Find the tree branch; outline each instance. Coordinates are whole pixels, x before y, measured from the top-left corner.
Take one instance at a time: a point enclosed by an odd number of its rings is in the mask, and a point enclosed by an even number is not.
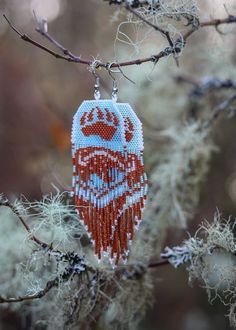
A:
[[[66,48],[48,33],[48,25],[46,20],[44,19],[38,18],[35,13],[36,22],[37,20],[38,26],[36,27],[36,31],[42,35],[44,37],[56,47],[65,55],[72,59],[73,60],[78,62],[82,59],[81,58],[75,55],[69,50]]]
[[[0,304],[3,303],[13,303],[25,301],[37,299],[39,299],[45,296],[53,287],[57,287],[59,282],[58,283],[58,278],[57,276],[54,280],[48,281],[45,287],[45,288],[34,294],[30,295],[21,296],[17,297],[11,297],[7,298],[7,297],[0,296]]]
[[[11,29],[18,34],[21,39],[31,44],[55,57],[55,58],[64,60],[70,62],[88,65],[89,67],[95,62],[92,60],[84,59],[75,55],[69,50],[63,46],[57,41],[46,31],[42,32],[39,27],[36,30],[48,39],[51,43],[62,51],[64,55],[59,54],[36,41],[31,38],[25,34],[22,33],[18,30],[16,28],[4,14],[3,16],[8,23]],[[134,65],[138,65],[149,62],[157,63],[160,59],[168,56],[172,54],[179,53],[181,50],[180,44],[182,42],[179,38],[173,41],[173,47],[167,47],[163,50],[156,54],[148,57],[128,61],[118,62],[114,62],[112,63],[108,62],[96,61],[96,68],[103,68],[107,69],[123,67]],[[210,20],[211,21],[200,22],[199,27],[218,26],[222,24],[227,24],[236,23],[236,16],[230,15],[227,18]],[[198,29],[193,28],[183,35],[183,39],[184,41]],[[165,36],[167,32],[154,25],[156,30],[165,34]]]
[[[87,266],[84,260],[84,258],[73,252],[63,253],[60,252],[54,253],[54,250],[53,253],[49,252],[56,258],[57,262],[61,262],[62,261],[67,263],[63,272],[57,276],[52,280],[48,281],[44,289],[41,290],[34,294],[21,296],[12,298],[7,298],[0,295],[0,303],[11,303],[20,302],[28,300],[32,300],[41,298],[47,294],[53,287],[57,287],[61,282],[65,282],[72,279],[75,275],[80,275],[85,272],[89,270],[95,272],[93,268]]]
[[[156,262],[152,262],[148,264],[148,268],[153,268],[160,267],[166,265],[170,265],[169,261],[166,259],[164,259]]]
[[[236,23],[236,16],[234,15],[227,15],[229,16],[223,19],[216,19],[200,22],[199,23],[199,28],[209,27],[213,27],[217,28],[220,25],[225,24],[229,24]],[[183,35],[183,39],[186,41],[196,30],[196,28],[192,28]]]
[[[116,5],[121,5],[126,4],[127,6],[127,4],[131,6],[133,8],[144,7],[142,6],[146,5],[150,6],[150,2],[146,0],[147,1],[142,1],[142,2],[138,0],[133,0],[131,4],[130,1],[124,0],[104,0],[104,2],[109,2],[109,5],[115,4]],[[154,8],[158,8],[160,6],[157,1],[157,3],[152,5]]]
[[[53,56],[57,58],[57,59],[61,59],[65,60],[70,61],[70,58],[68,58],[57,53],[53,51],[29,37],[25,34],[23,34],[14,26],[13,25],[10,21],[6,16],[5,13],[3,16],[9,25],[11,29],[17,33],[21,39],[39,48]]]
[[[236,23],[236,16],[234,15],[227,15],[229,16],[223,19],[215,19],[208,21],[202,22],[200,23],[200,27],[219,26],[217,25],[228,24]]]
[[[27,223],[26,222],[16,209],[13,204],[12,204],[6,199],[0,199],[0,206],[2,206],[9,207],[12,211],[18,218],[26,230],[30,235],[29,238],[44,249],[47,248],[50,253],[56,256],[58,255],[61,259],[62,258],[67,261],[67,260],[72,258],[73,259],[70,254],[70,253],[66,254],[64,254],[60,251],[56,250],[53,250],[52,246],[42,241],[33,235],[31,230]],[[149,263],[147,267],[150,268],[158,267],[164,265],[168,264],[168,260],[159,260],[161,261],[153,262]],[[123,267],[128,267],[131,265],[121,265],[123,266],[119,266],[116,268]],[[93,270],[93,268],[89,267],[88,268],[89,270]],[[71,254],[75,255],[73,253],[72,252]],[[1,302],[1,297],[0,300]]]
[[[47,248],[51,250],[52,250],[52,247],[46,243],[42,241],[33,235],[31,230],[27,223],[26,222],[23,218],[19,213],[17,209],[15,208],[13,204],[12,204],[6,199],[4,200],[0,200],[0,206],[2,206],[9,207],[12,211],[18,218],[19,219],[23,226],[29,234],[30,241],[31,240],[35,242],[35,243],[39,245],[43,248]]]

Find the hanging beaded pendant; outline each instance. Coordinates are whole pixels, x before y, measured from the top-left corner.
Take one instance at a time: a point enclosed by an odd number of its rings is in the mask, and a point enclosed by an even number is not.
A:
[[[73,119],[72,134],[73,180],[73,188],[76,209],[95,247],[95,254],[100,258],[109,257],[112,264],[117,264],[121,258],[125,261],[128,256],[129,250],[134,234],[134,230],[138,228],[141,219],[147,192],[147,182],[143,162],[143,136],[141,123],[129,104],[117,103],[112,100],[92,100],[83,102],[78,109]]]

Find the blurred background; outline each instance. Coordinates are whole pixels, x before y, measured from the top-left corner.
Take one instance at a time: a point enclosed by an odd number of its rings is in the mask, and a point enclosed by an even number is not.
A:
[[[118,25],[126,20],[126,15],[101,0],[49,0],[0,0],[0,187],[0,191],[12,199],[22,194],[31,200],[39,199],[45,194],[55,191],[55,187],[62,191],[70,189],[72,171],[70,138],[71,122],[76,109],[83,100],[93,98],[94,77],[84,65],[70,63],[56,59],[33,46],[22,41],[8,26],[2,16],[3,12],[19,30],[53,49],[35,30],[36,23],[33,14],[33,10],[39,16],[48,20],[50,33],[66,47],[76,54],[88,59],[95,58],[111,62],[117,59],[122,60],[143,57],[157,53],[164,47],[166,41],[154,33],[142,32],[137,38],[137,32],[131,24],[120,26],[138,42],[136,48],[121,42],[116,38]],[[167,128],[175,122],[184,120],[189,104],[188,96],[191,86],[176,83],[175,76],[185,74],[198,79],[208,76],[214,76],[236,80],[236,27],[232,25],[219,27],[224,34],[217,33],[214,28],[203,29],[190,38],[186,48],[179,61],[181,66],[178,68],[173,58],[163,59],[155,66],[148,64],[136,67],[124,68],[124,73],[136,83],[134,85],[120,74],[115,74],[118,81],[120,100],[131,103],[143,121],[144,127],[146,170],[150,172],[155,162],[154,155],[158,158],[159,143],[155,138],[155,132]],[[213,306],[208,304],[206,292],[196,285],[192,289],[188,286],[186,273],[182,270],[175,270],[165,265],[165,268],[155,270],[156,279],[155,288],[155,303],[149,310],[139,329],[184,330],[223,330],[230,329],[228,321],[224,316],[227,312],[217,300]],[[220,149],[212,158],[210,171],[202,189],[200,204],[194,219],[189,225],[188,231],[193,234],[202,220],[207,219],[211,221],[217,206],[225,217],[236,214],[236,145],[234,141],[235,136],[236,118],[218,121],[214,131],[214,140]],[[235,0],[226,0],[227,9],[222,0],[208,0],[203,2],[199,1],[200,16],[202,20],[212,17],[227,17],[227,12],[236,15]],[[0,329],[34,329],[21,325],[20,316],[1,307]],[[111,93],[112,79],[107,72],[100,71],[102,97],[109,98]],[[187,230],[170,230],[166,244],[172,245],[177,244],[187,237]],[[209,107],[214,103],[215,99],[209,99]],[[139,44],[144,35],[146,40]]]

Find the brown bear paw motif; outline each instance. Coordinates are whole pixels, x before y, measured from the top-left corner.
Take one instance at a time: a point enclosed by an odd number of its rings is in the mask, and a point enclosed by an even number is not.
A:
[[[106,107],[103,111],[102,109],[98,107],[92,109],[88,112],[84,112],[80,120],[81,129],[83,133],[85,136],[96,135],[100,136],[102,139],[107,140],[112,140],[113,137],[116,131],[119,124],[119,120],[115,113],[109,111]]]

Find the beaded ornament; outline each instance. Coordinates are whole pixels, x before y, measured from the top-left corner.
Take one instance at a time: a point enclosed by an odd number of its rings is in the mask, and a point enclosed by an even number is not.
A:
[[[126,261],[134,234],[140,223],[147,193],[147,180],[143,163],[143,141],[142,124],[129,104],[116,102],[112,100],[88,100],[81,104],[73,118],[72,135],[73,181],[72,188],[75,198],[76,209],[95,247],[95,252],[99,260],[103,257],[109,257],[112,264],[117,264],[121,258]]]

